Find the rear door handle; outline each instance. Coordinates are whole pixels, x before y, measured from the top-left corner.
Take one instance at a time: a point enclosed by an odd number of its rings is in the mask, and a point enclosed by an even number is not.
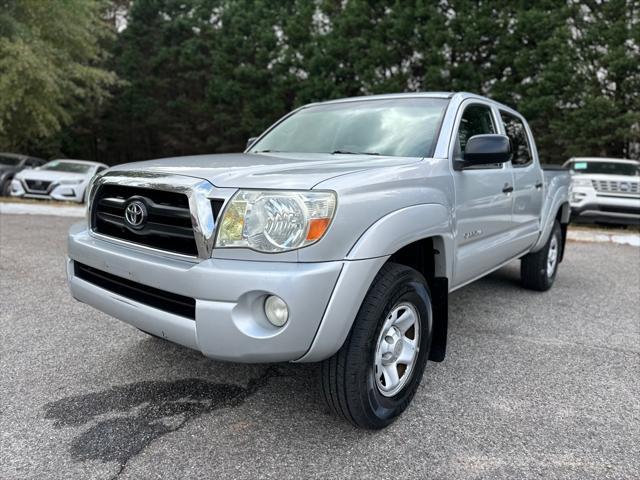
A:
[[[510,185],[506,184],[502,190],[502,192],[506,194],[510,193],[514,191],[514,187]]]
[[[543,183],[541,182],[537,183],[536,182],[535,188],[537,189],[541,189],[543,187]]]

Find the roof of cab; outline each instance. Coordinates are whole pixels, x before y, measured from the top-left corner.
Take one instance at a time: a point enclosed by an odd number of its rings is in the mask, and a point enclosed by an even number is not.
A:
[[[510,107],[490,98],[468,92],[445,92],[435,91],[433,92],[415,92],[395,93],[349,97],[310,103],[300,108],[318,105],[332,104],[361,101],[380,100],[387,100],[407,98],[435,98],[448,99],[457,98],[460,102],[469,98],[473,98],[490,102],[501,108],[517,113]]]

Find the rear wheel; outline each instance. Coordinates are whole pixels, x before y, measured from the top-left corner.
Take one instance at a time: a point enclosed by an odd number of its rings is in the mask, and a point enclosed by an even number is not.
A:
[[[521,281],[526,288],[541,291],[549,290],[554,283],[557,272],[558,264],[561,258],[562,240],[561,228],[559,223],[556,219],[551,234],[544,247],[540,250],[536,252],[528,254],[521,259]]]
[[[361,428],[374,429],[384,428],[395,420],[409,405],[419,385],[428,358],[432,332],[432,316],[430,295],[426,280],[416,270],[398,264],[388,263],[379,272],[364,300],[350,333],[341,349],[331,358],[323,362],[320,369],[322,390],[326,403],[333,412]]]

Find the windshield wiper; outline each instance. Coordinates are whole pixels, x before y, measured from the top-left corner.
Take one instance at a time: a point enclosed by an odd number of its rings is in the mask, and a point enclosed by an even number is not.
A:
[[[333,154],[339,154],[360,155],[373,155],[378,156],[382,154],[375,152],[356,152],[340,150],[336,150],[330,153]]]
[[[278,153],[283,151],[268,149],[264,149],[266,150],[258,150],[251,152],[254,153]]]

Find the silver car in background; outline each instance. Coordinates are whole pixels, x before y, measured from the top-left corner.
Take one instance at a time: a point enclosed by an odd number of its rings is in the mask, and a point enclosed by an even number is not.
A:
[[[640,224],[640,161],[636,160],[589,157],[583,158],[572,158],[563,165],[571,170],[572,178],[570,201],[573,218],[579,220],[588,220],[597,222],[621,224]]]
[[[65,160],[53,160],[38,168],[24,170],[15,175],[11,184],[11,196],[27,198],[50,199],[83,203],[88,185],[93,176],[107,169],[107,165],[97,162],[63,159]]]

